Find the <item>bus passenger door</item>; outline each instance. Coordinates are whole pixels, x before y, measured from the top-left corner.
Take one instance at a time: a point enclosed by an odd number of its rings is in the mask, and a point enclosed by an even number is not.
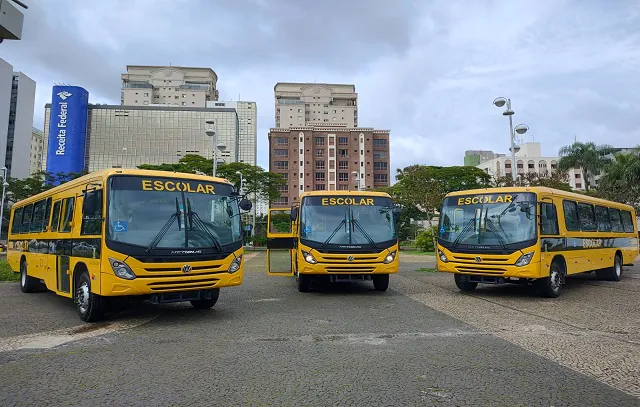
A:
[[[268,212],[267,227],[267,275],[292,276],[295,270],[294,261],[294,256],[296,236],[295,231],[292,230],[291,209],[270,209]]]

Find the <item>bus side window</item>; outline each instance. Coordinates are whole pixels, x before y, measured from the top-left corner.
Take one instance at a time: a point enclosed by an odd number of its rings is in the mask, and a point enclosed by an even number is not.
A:
[[[611,232],[611,222],[610,224],[608,209],[605,207],[600,206],[596,206],[595,209],[596,218],[598,229],[598,231],[603,232]]]
[[[73,219],[73,216],[75,200],[74,196],[69,198],[65,199],[64,212],[60,229],[61,232],[71,232],[71,223]]]
[[[609,208],[609,216],[612,229],[613,232],[622,232],[624,231],[621,220],[620,215],[620,210],[612,208]]]
[[[14,210],[13,219],[11,227],[11,234],[15,234],[19,233],[22,222],[23,211],[24,207],[21,207]]]
[[[565,221],[565,226],[568,231],[580,231],[580,224],[578,220],[578,215],[577,206],[576,202],[572,201],[568,201],[564,200],[563,202],[563,206]]]
[[[57,232],[58,230],[60,218],[61,206],[62,202],[63,201],[59,200],[54,203],[51,218],[50,230],[53,232]]]
[[[91,213],[85,213],[83,208],[81,231],[81,235],[98,235],[102,233],[102,201],[103,193],[102,189],[89,192],[85,195],[85,200],[92,199],[97,203]]]
[[[29,233],[31,223],[32,219],[34,204],[29,204],[31,205],[26,206],[24,210],[23,220],[21,224],[20,233]]]
[[[631,214],[629,211],[621,211],[622,224],[623,224],[625,234],[626,233],[630,233],[634,232],[634,227]]]
[[[578,206],[579,210],[580,226],[582,231],[597,231],[597,223],[596,225],[594,210],[593,205],[589,204],[579,203]]]
[[[541,203],[541,235],[558,235],[559,231],[556,211],[554,203]]]
[[[47,198],[46,203],[43,221],[42,222],[42,231],[47,231],[47,225],[48,227],[51,211],[52,198]]]
[[[35,233],[41,232],[44,219],[46,200],[42,200],[34,204],[34,209],[32,221],[30,227],[30,232]]]

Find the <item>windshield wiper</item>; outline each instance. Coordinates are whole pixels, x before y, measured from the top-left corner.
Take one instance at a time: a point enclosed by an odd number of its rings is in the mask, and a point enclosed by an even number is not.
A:
[[[326,246],[337,233],[343,225],[346,225],[346,221],[347,220],[343,219],[333,232],[327,239],[323,244],[322,247],[323,248]]]
[[[371,237],[362,227],[359,222],[355,219],[351,219],[352,224],[356,226],[369,242],[372,245],[377,249],[377,245],[373,239]]]
[[[150,243],[145,250],[145,254],[147,254],[154,249],[155,249],[165,235],[168,231],[176,219],[178,220],[178,230],[181,231],[180,218],[180,211],[178,199],[176,196],[176,212],[172,214],[165,224]]]
[[[507,248],[505,239],[503,237],[499,232],[497,228],[491,219],[485,219],[486,225],[488,226],[487,229],[493,233],[496,237],[503,249]]]
[[[476,221],[475,217],[469,221],[465,226],[458,237],[456,238],[452,244],[452,247],[456,247],[460,242],[472,228],[475,224]]]
[[[193,230],[193,226],[194,224],[204,231],[212,241],[214,246],[218,251],[222,252],[222,247],[219,241],[211,232],[203,220],[199,216],[196,212],[191,209],[191,202],[188,197],[186,201],[187,203],[187,216],[188,216],[191,229]]]

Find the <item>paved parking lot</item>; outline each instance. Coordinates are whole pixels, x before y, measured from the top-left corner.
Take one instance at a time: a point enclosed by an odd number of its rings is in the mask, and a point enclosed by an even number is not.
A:
[[[422,256],[402,256],[402,273],[392,277],[388,293],[378,293],[365,283],[336,284],[309,294],[298,293],[293,278],[265,277],[263,252],[250,260],[244,285],[223,290],[219,302],[212,311],[196,311],[185,305],[154,306],[143,303],[113,316],[105,324],[83,325],[77,320],[72,302],[49,293],[23,295],[15,283],[0,284],[0,405],[156,405],[336,406],[340,405],[547,406],[640,406],[640,322],[638,269],[628,273],[620,283],[597,282],[590,275],[569,280],[564,296],[554,300],[540,298],[523,286],[484,287],[469,295],[458,292],[450,275],[427,272],[423,268],[433,267],[433,258]]]

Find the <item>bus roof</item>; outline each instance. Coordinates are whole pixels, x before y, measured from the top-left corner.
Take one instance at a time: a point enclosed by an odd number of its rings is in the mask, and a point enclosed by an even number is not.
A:
[[[304,192],[300,194],[300,200],[305,197],[310,196],[366,196],[381,197],[385,197],[392,198],[389,194],[383,192],[371,191],[354,191],[340,190],[328,191],[314,191]]]
[[[23,204],[27,204],[32,201],[36,201],[48,196],[86,183],[91,180],[102,179],[106,179],[113,175],[132,175],[152,177],[166,177],[173,178],[194,180],[206,182],[217,182],[232,185],[229,181],[223,178],[194,174],[165,171],[153,170],[133,169],[113,168],[93,172],[57,186],[48,190],[15,203],[14,205]]]
[[[499,193],[522,192],[529,192],[539,194],[544,193],[569,199],[577,200],[594,204],[623,207],[629,209],[633,209],[632,206],[620,203],[614,201],[610,201],[578,193],[565,191],[546,187],[502,187],[466,190],[453,192],[446,195],[446,197],[478,194]]]

